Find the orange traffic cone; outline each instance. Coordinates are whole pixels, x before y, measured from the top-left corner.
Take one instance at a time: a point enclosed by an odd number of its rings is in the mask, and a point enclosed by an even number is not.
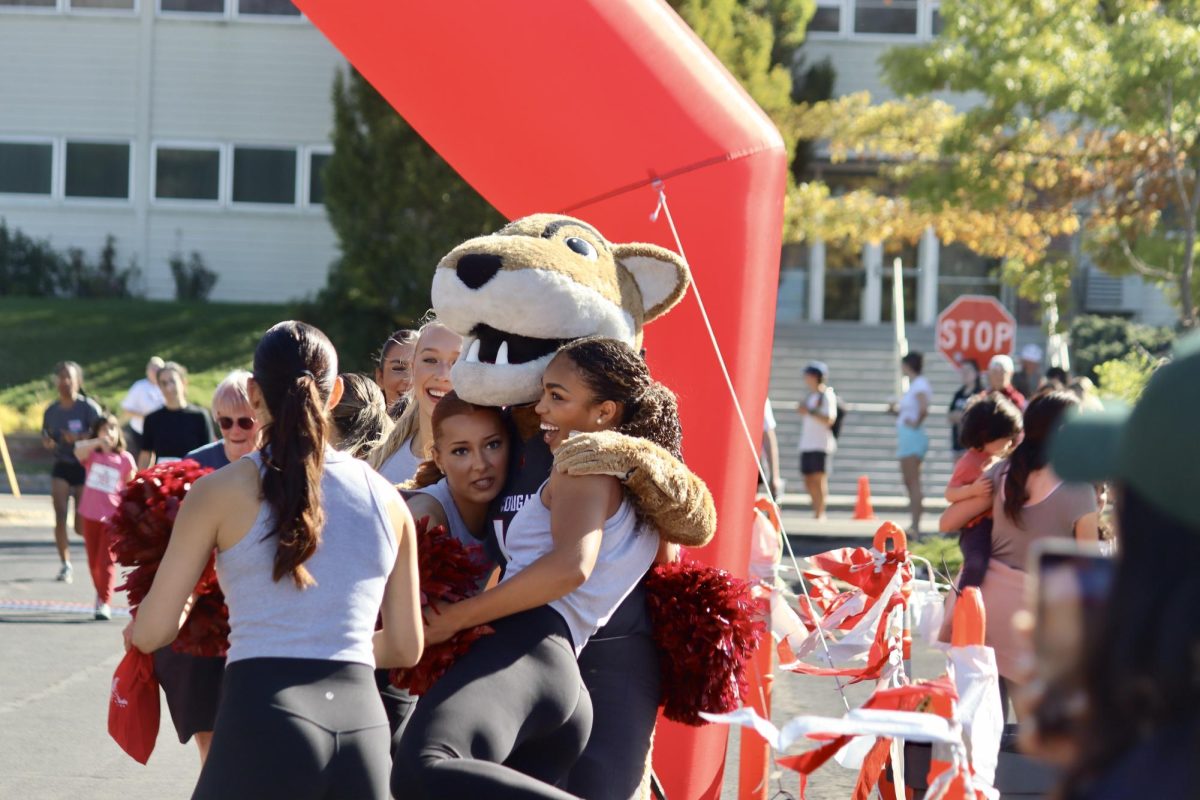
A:
[[[872,520],[876,518],[872,507],[870,491],[869,478],[865,475],[861,475],[858,480],[858,490],[856,504],[853,516],[854,520]]]

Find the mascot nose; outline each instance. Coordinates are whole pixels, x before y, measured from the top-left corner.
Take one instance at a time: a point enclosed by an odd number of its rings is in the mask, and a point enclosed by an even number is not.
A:
[[[457,263],[456,270],[459,277],[466,286],[472,289],[478,289],[492,279],[501,268],[502,260],[500,256],[488,254],[468,254],[461,257]]]

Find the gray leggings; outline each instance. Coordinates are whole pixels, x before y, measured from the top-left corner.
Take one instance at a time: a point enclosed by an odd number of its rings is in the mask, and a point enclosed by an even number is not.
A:
[[[257,658],[234,662],[226,668],[210,753],[192,796],[193,800],[323,800],[337,798],[384,800],[388,797],[389,729],[371,668],[364,664],[307,659]]]
[[[448,800],[452,798],[544,798],[564,800],[573,796],[555,788],[566,776],[586,744],[591,725],[592,710],[587,691],[583,686],[568,630],[561,616],[547,605],[493,622],[494,633],[478,641],[418,702],[400,736],[390,780],[393,796],[411,799]]]

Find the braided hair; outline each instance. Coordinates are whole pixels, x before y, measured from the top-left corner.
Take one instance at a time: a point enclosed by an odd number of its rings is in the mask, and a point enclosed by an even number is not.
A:
[[[337,358],[333,345],[319,329],[301,322],[288,321],[276,324],[261,338],[254,353],[253,376],[269,413],[269,422],[263,427],[263,459],[267,469],[263,471],[261,497],[272,510],[271,535],[277,540],[273,571],[275,582],[289,575],[297,588],[303,589],[316,583],[303,564],[317,551],[324,523],[321,489],[325,445],[330,429],[325,407],[337,378]]]
[[[597,402],[612,401],[621,406],[620,424],[614,429],[619,433],[652,441],[680,459],[682,434],[675,394],[653,379],[643,358],[628,345],[619,340],[600,337],[588,337],[565,344],[557,353],[570,359]]]

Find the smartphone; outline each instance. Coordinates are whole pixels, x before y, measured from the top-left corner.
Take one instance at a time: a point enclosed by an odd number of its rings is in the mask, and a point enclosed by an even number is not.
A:
[[[1072,734],[1085,706],[1084,682],[1086,655],[1103,628],[1107,604],[1115,570],[1115,561],[1102,543],[1053,538],[1039,540],[1032,546],[1030,556],[1035,620],[1033,641],[1036,673],[1034,685],[1036,697],[1032,699],[1034,723],[1039,736],[1044,738]]]

